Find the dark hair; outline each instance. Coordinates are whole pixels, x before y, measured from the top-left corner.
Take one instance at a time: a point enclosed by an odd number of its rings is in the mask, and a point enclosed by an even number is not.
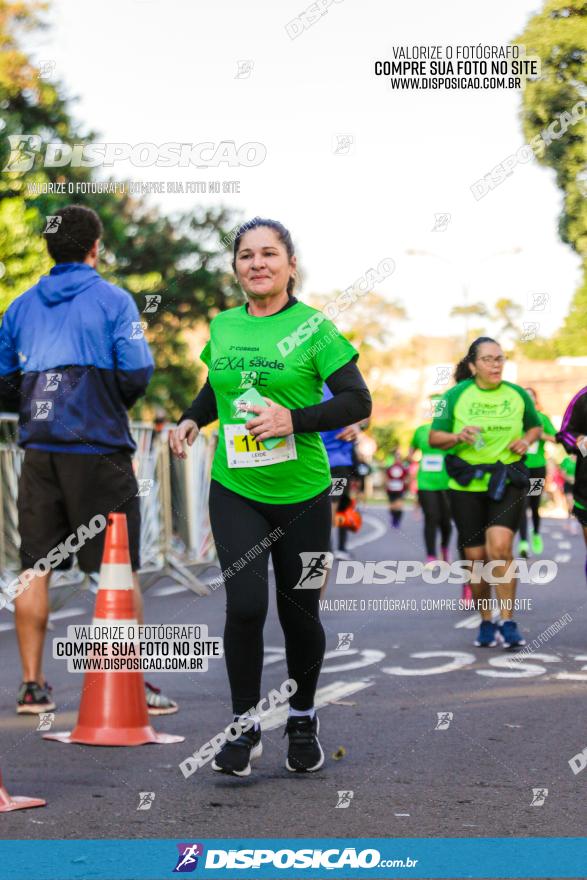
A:
[[[492,338],[485,336],[480,336],[472,342],[466,355],[458,363],[455,370],[454,377],[455,382],[458,383],[467,379],[472,378],[472,374],[469,368],[469,364],[476,362],[479,347],[484,343],[490,343],[499,344]]]
[[[58,224],[50,224],[55,226],[54,230],[43,232],[49,253],[56,263],[83,262],[91,249],[95,241],[103,235],[103,229],[100,219],[94,210],[80,205],[68,205],[53,215],[61,218]]]
[[[274,230],[286,249],[288,259],[295,255],[295,251],[290,232],[278,221],[266,218],[255,217],[251,221],[247,221],[239,227],[234,240],[232,267],[236,274],[236,257],[238,252],[240,241],[245,233],[252,229],[265,227]],[[291,296],[294,290],[296,282],[296,276],[290,276],[287,286],[287,293]]]

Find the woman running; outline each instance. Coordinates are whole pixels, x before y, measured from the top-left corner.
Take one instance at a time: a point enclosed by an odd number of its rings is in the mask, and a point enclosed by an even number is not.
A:
[[[288,674],[298,687],[289,700],[287,769],[296,772],[318,771],[324,761],[313,700],[325,649],[325,636],[319,617],[320,588],[327,574],[331,524],[331,473],[319,431],[339,429],[370,416],[371,396],[355,363],[359,353],[324,315],[294,298],[296,259],[290,233],[278,221],[256,218],[239,228],[234,243],[233,269],[248,301],[244,305],[221,312],[210,323],[210,338],[200,356],[209,369],[207,382],[170,435],[171,450],[177,457],[186,458],[185,441],[192,445],[200,428],[219,418],[219,440],[213,461],[210,492],[210,520],[226,590],[226,618],[224,648],[235,722],[242,732],[216,754],[212,769],[242,777],[251,773],[250,760],[262,754],[259,712],[263,658],[263,629],[268,607],[268,561],[270,552],[275,572],[278,617],[284,633]],[[266,405],[245,405],[257,389]],[[332,392],[333,398],[322,403],[324,381]]]
[[[519,527],[520,539],[518,549],[519,555],[527,559],[530,547],[528,540],[528,520],[527,513],[528,507],[531,512],[533,527],[531,539],[531,549],[534,554],[540,554],[543,550],[543,542],[540,532],[540,520],[539,509],[546,476],[546,458],[544,450],[545,442],[556,442],[556,430],[548,416],[539,409],[536,392],[527,386],[526,390],[535,405],[542,427],[541,437],[530,446],[526,455],[524,462],[529,471],[531,482],[530,494],[525,496],[523,509]]]
[[[415,431],[411,441],[408,457],[411,464],[416,451],[420,451],[420,457],[417,478],[417,497],[424,516],[424,538],[428,563],[438,560],[437,541],[440,534],[440,552],[443,561],[449,561],[449,543],[452,529],[449,504],[447,492],[448,486],[448,477],[444,462],[445,452],[432,447],[429,442],[431,424],[427,423],[419,426]]]
[[[582,527],[586,546],[587,546],[587,385],[571,400],[564,415],[560,432],[556,435],[558,441],[562,443],[568,453],[576,458],[576,465],[572,489],[574,501],[573,513]],[[587,559],[585,565],[585,573],[587,578]]]
[[[476,605],[482,619],[476,645],[482,647],[496,646],[498,638],[508,649],[526,644],[513,618],[516,584],[515,577],[508,578],[514,535],[519,525],[524,496],[529,487],[528,470],[521,461],[532,443],[541,436],[542,426],[531,399],[524,389],[501,379],[505,358],[499,343],[488,337],[480,337],[471,344],[466,356],[458,363],[455,374],[456,384],[444,394],[445,408],[433,420],[430,441],[431,446],[452,451],[445,460],[449,478],[449,495],[452,512],[459,535],[459,544],[464,548],[467,560],[494,562],[493,574],[501,581],[495,585],[502,622],[499,626],[492,621],[491,588],[489,583],[473,575],[471,585]]]

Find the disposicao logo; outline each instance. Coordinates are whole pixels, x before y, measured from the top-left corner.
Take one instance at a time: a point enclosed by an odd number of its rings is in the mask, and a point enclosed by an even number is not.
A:
[[[177,845],[179,853],[177,863],[173,870],[174,873],[185,873],[195,871],[198,863],[198,857],[203,856],[203,845],[199,843],[181,843]]]

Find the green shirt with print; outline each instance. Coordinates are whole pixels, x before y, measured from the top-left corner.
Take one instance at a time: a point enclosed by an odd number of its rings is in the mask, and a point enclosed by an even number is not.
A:
[[[520,460],[522,456],[511,451],[508,446],[531,428],[541,426],[541,422],[531,399],[527,392],[518,385],[503,380],[496,388],[481,389],[473,378],[460,382],[447,391],[436,405],[437,414],[432,423],[432,429],[459,434],[466,425],[480,427],[483,444],[480,448],[464,443],[458,443],[447,452],[458,456],[470,464],[502,463],[509,464]],[[467,486],[460,485],[454,478],[449,478],[449,488],[461,491],[486,491],[491,475],[487,473],[478,478],[474,478]]]
[[[419,464],[417,479],[418,490],[434,491],[448,489],[448,475],[445,468],[444,460],[446,452],[430,446],[429,439],[431,424],[425,424],[418,427],[415,431],[410,444],[411,448],[421,451],[421,458]]]
[[[546,458],[544,450],[546,441],[542,438],[531,444],[526,455],[525,462],[528,468],[539,468],[546,466]],[[538,416],[542,425],[544,434],[551,436],[556,436],[556,430],[548,416],[541,412],[537,411]]]
[[[199,356],[209,369],[209,381],[216,397],[219,420],[218,444],[214,457],[211,476],[225,487],[250,499],[272,504],[288,504],[303,501],[315,496],[331,485],[330,469],[324,445],[319,433],[301,433],[281,442],[271,453],[249,435],[243,425],[256,414],[251,414],[245,419],[236,417],[234,401],[252,387],[264,397],[292,410],[322,403],[324,381],[336,370],[358,357],[358,352],[323,313],[298,301],[293,306],[273,315],[259,317],[250,315],[244,305],[217,314],[210,325],[210,339]]]

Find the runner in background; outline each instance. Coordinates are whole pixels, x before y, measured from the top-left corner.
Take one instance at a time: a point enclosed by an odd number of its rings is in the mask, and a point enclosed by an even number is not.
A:
[[[452,527],[447,491],[448,487],[448,475],[445,468],[444,459],[447,452],[432,447],[429,442],[431,422],[419,426],[415,431],[410,444],[408,459],[411,465],[416,452],[420,452],[419,465],[417,475],[417,496],[424,518],[424,539],[428,564],[440,559],[449,562],[449,545]],[[440,536],[440,558],[437,549],[437,537]],[[439,399],[441,395],[434,395],[430,400]]]
[[[576,458],[576,468],[574,477],[573,490],[574,505],[573,512],[583,529],[584,538],[587,546],[587,385],[571,400],[564,415],[560,430],[556,436],[558,441],[562,443],[567,452]],[[585,572],[587,578],[587,558],[585,564]]]
[[[575,505],[574,494],[574,490],[576,466],[576,460],[574,456],[567,455],[562,460],[559,465],[562,481],[562,489],[565,501],[567,512],[567,518],[566,529],[573,535],[577,535],[577,526],[573,514],[573,509]]]
[[[409,468],[404,461],[399,448],[394,453],[393,461],[386,471],[386,489],[389,502],[389,506],[392,528],[399,529],[403,513],[403,503],[409,472]]]
[[[334,550],[334,538],[332,542],[332,548],[336,559],[349,559],[350,555],[347,550],[347,541],[349,530],[346,526],[337,526],[335,520],[337,513],[343,513],[352,505],[352,497],[351,492],[356,459],[354,447],[360,432],[359,425],[351,425],[341,430],[331,430],[320,433],[325,447],[329,462],[332,481],[344,481],[342,494],[332,496],[332,526],[338,533],[338,548]],[[333,395],[325,383],[323,393],[323,401],[330,400]]]
[[[540,438],[532,443],[527,452],[524,462],[529,471],[530,478],[532,482],[531,488],[532,494],[525,496],[523,509],[519,527],[520,539],[518,550],[521,557],[528,558],[530,546],[528,540],[528,519],[527,512],[530,508],[533,526],[531,538],[531,549],[534,554],[541,554],[543,550],[543,542],[540,532],[540,520],[539,509],[546,477],[546,469],[545,442],[556,442],[556,431],[549,417],[542,412],[539,407],[536,392],[528,386],[526,390],[535,405],[542,427],[542,434]],[[540,485],[540,491],[533,490]],[[536,481],[542,480],[541,484]]]
[[[492,564],[498,607],[502,622],[499,626],[492,620],[491,584],[473,573],[471,584],[476,605],[482,619],[476,645],[482,647],[494,647],[499,639],[507,649],[522,646],[525,642],[513,618],[517,579],[508,573],[513,557],[513,539],[519,525],[524,498],[530,483],[527,469],[522,460],[529,447],[542,434],[542,426],[530,397],[524,389],[502,379],[505,357],[499,343],[488,337],[480,337],[472,343],[466,355],[458,364],[455,373],[456,384],[443,395],[445,405],[434,418],[429,440],[432,447],[453,451],[446,455],[445,463],[449,477],[449,495],[453,517],[459,533],[459,544],[465,548],[466,559]]]

